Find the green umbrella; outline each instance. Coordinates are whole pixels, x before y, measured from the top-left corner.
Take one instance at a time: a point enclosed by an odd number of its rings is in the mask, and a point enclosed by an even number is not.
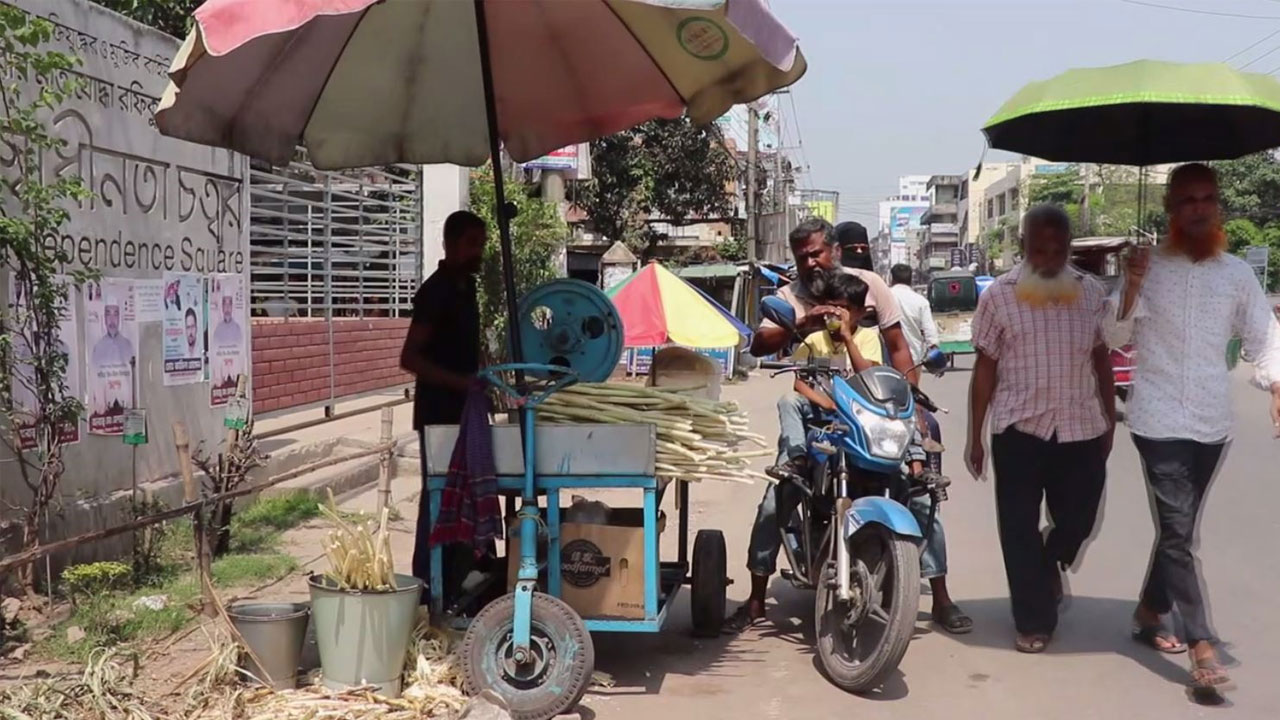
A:
[[[1053,78],[1029,84],[1008,100],[982,128],[991,147],[1062,162],[1086,162],[1141,166],[1198,160],[1229,159],[1280,146],[1280,82],[1268,75],[1240,72],[1224,64],[1189,64],[1142,60],[1116,66],[1070,70]]]

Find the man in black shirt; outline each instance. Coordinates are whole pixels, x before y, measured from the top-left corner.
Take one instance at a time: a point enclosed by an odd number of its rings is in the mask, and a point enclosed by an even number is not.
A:
[[[400,367],[416,377],[413,423],[423,449],[423,481],[412,566],[414,575],[427,583],[430,575],[430,558],[428,549],[430,500],[426,485],[425,438],[423,426],[458,424],[461,420],[468,387],[480,368],[480,325],[475,276],[480,271],[487,234],[486,224],[479,216],[467,211],[457,211],[447,218],[443,228],[445,257],[437,269],[422,285],[414,297],[412,319],[400,357]],[[450,559],[467,553],[448,552]]]

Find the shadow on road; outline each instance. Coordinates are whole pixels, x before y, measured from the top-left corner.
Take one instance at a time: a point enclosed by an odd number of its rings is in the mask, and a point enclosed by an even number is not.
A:
[[[1128,658],[1152,673],[1178,685],[1186,685],[1189,672],[1182,666],[1186,656],[1165,656],[1133,640],[1129,631],[1134,602],[1128,599],[1077,596],[1071,598],[1060,618],[1058,630],[1045,653],[1061,655],[1113,653]],[[1014,634],[1008,597],[963,600],[961,605],[974,621],[974,631],[966,635],[945,635],[961,644],[1013,651]]]

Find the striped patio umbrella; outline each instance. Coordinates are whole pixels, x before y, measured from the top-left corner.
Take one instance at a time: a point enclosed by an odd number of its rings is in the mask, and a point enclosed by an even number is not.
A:
[[[625,331],[624,347],[654,347],[675,344],[691,348],[713,349],[739,346],[751,333],[750,329],[699,289],[656,263],[651,263],[625,279],[607,292],[619,312]]]

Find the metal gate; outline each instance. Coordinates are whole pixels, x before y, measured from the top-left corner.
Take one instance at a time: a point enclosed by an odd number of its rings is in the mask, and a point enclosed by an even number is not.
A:
[[[254,407],[259,413],[315,405],[330,406],[341,397],[407,384],[409,378],[398,370],[398,349],[408,323],[412,298],[422,278],[422,204],[420,170],[403,165],[338,172],[316,170],[301,155],[286,167],[270,168],[254,162],[249,177],[250,306],[253,315]]]

